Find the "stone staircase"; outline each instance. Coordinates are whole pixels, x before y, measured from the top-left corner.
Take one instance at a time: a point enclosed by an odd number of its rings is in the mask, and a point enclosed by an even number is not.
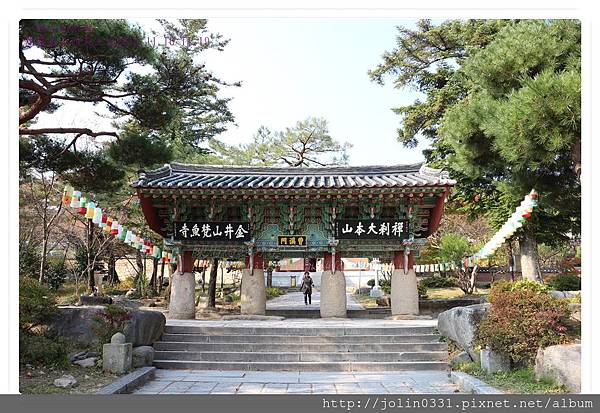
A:
[[[448,370],[448,348],[432,327],[419,326],[387,327],[251,327],[189,326],[167,325],[160,341],[154,344],[155,351],[154,364],[157,368],[172,369],[273,371],[364,371]]]

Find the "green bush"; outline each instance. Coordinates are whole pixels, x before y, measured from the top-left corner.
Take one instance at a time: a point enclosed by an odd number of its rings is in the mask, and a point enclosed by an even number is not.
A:
[[[67,344],[62,337],[49,337],[42,335],[36,335],[21,331],[19,335],[19,348],[20,364],[26,364],[39,365],[57,367],[66,367],[70,364],[67,355]]]
[[[50,287],[53,291],[57,291],[65,282],[67,278],[67,269],[64,260],[58,260],[56,261],[49,261],[46,271],[46,279]]]
[[[423,284],[422,280],[421,282],[418,283],[418,293],[419,299],[426,299],[427,297],[427,292],[428,290],[427,285]]]
[[[266,290],[266,295],[267,299],[277,297],[283,294],[281,290],[282,289],[280,289],[276,287],[267,287]]]
[[[383,279],[381,279],[379,280],[379,284],[380,288],[385,292],[383,293],[390,294],[391,292],[391,281]]]
[[[457,285],[455,280],[451,278],[442,276],[433,276],[427,277],[422,279],[419,283],[428,288],[445,288],[456,287]]]
[[[25,276],[34,278],[38,278],[38,274],[40,269],[40,253],[33,247],[28,244],[21,244],[19,250],[19,273],[21,277]]]
[[[564,274],[554,276],[548,283],[548,285],[552,290],[563,291],[577,291],[581,290],[581,279],[578,275]]]
[[[371,279],[367,281],[367,285],[371,287],[374,287],[375,285],[375,279]]]
[[[523,290],[530,291],[536,293],[545,293],[549,291],[548,286],[531,280],[526,279],[522,279],[515,282],[512,282],[508,280],[502,279],[498,280],[491,284],[491,288],[488,297],[488,301],[492,303],[496,298],[497,295],[505,292],[509,292],[519,290]]]
[[[477,342],[481,346],[488,346],[497,351],[507,354],[515,364],[530,364],[535,358],[538,348],[568,342],[568,320],[570,313],[568,305],[565,301],[554,298],[549,294],[545,294],[526,288],[509,291],[496,291],[489,314],[481,323],[479,328]]]
[[[44,325],[51,321],[58,313],[55,297],[47,287],[41,284],[35,279],[27,277],[21,277],[19,283],[19,319],[20,329],[24,331],[29,331],[35,327]]]
[[[106,306],[102,313],[93,316],[93,321],[97,324],[92,328],[99,339],[99,343],[100,351],[103,344],[108,343],[113,335],[118,332],[123,332],[127,322],[132,318],[130,311],[123,307],[118,305],[111,304],[111,305]]]

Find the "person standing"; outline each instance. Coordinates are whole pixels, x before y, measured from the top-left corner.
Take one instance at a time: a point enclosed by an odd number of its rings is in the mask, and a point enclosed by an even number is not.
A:
[[[304,293],[304,297],[305,305],[307,305],[311,304],[311,300],[313,281],[308,271],[305,271],[304,274],[302,281],[301,287],[301,291]]]

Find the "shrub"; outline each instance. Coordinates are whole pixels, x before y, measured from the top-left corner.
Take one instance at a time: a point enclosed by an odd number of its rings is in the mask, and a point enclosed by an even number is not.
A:
[[[66,367],[70,364],[67,355],[67,344],[62,337],[49,337],[42,335],[36,335],[21,331],[19,335],[19,349],[20,363],[25,364],[40,365],[58,367]]]
[[[21,277],[25,276],[30,277],[37,278],[39,272],[40,266],[40,253],[33,247],[28,244],[24,243],[20,245],[19,252],[19,273]]]
[[[519,364],[530,363],[534,360],[538,348],[568,342],[567,323],[570,312],[566,302],[555,298],[548,294],[542,294],[531,289],[522,288],[509,291],[496,291],[489,314],[480,324],[477,341],[480,346],[488,346],[497,351],[507,354],[513,362]]]
[[[433,276],[427,277],[422,279],[419,283],[428,288],[445,288],[456,287],[456,281],[452,278],[441,276]]]
[[[427,298],[427,294],[428,288],[422,281],[418,283],[418,295],[420,299],[424,299]]]
[[[548,286],[545,285],[532,280],[524,279],[519,280],[513,283],[513,282],[503,279],[491,283],[491,288],[488,297],[488,301],[493,304],[498,294],[519,290],[523,290],[530,291],[536,293],[544,293],[548,291]]]
[[[110,342],[111,337],[118,332],[123,332],[127,321],[129,321],[132,317],[131,313],[125,308],[115,304],[106,306],[102,313],[94,316],[93,319],[96,324],[93,329],[99,339],[99,344],[100,348],[104,344]]]
[[[46,279],[50,287],[53,291],[57,291],[65,282],[67,278],[67,270],[64,260],[58,261],[49,261],[46,273]]]
[[[382,290],[387,294],[390,294],[391,292],[391,281],[389,280],[382,279],[379,281],[379,285]]]
[[[559,291],[577,291],[581,290],[581,279],[578,275],[563,274],[561,275],[557,275],[549,281],[548,285],[551,289]]]
[[[267,287],[266,290],[266,295],[267,299],[277,297],[281,295],[282,295],[282,291],[279,288],[275,287]]]
[[[375,285],[375,279],[371,279],[367,281],[367,285],[371,287],[374,287]]]
[[[28,331],[35,327],[47,324],[50,321],[58,314],[58,310],[55,299],[50,290],[33,278],[21,277],[19,284],[19,322],[21,330]]]

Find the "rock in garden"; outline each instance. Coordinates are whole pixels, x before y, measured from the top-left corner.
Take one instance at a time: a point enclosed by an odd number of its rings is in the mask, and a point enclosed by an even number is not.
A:
[[[535,361],[535,374],[537,379],[550,379],[560,385],[564,385],[570,392],[577,393],[581,391],[581,344],[566,344],[564,345],[556,345],[548,347],[544,349],[539,349]]]
[[[464,350],[468,353],[473,360],[479,360],[479,355],[475,348],[474,341],[480,324],[487,314],[491,306],[489,303],[477,304],[464,307],[456,307],[439,314],[437,327],[440,334],[447,337],[456,343]]]
[[[571,303],[570,302],[569,307],[571,313],[570,318],[577,321],[581,322],[581,304]]]
[[[101,306],[68,306],[64,307],[59,307],[60,314],[54,318],[50,326],[50,331],[58,335],[63,336],[71,341],[75,344],[79,344],[82,347],[90,347],[98,344],[98,338],[95,331],[96,322],[94,321],[94,317],[102,313],[105,307]]]
[[[96,360],[98,360],[94,357],[89,357],[84,359],[75,361],[72,363],[80,366],[86,368],[94,367],[96,364]]]
[[[72,375],[64,375],[59,378],[54,380],[54,384],[56,387],[63,388],[71,388],[76,386],[78,382],[77,381]]]
[[[154,351],[153,347],[149,346],[141,346],[133,348],[132,353],[132,366],[135,368],[148,366],[152,366],[154,358]]]
[[[377,298],[376,301],[377,305],[379,306],[386,307],[391,307],[391,297],[388,295],[384,295],[382,296]]]
[[[458,365],[466,363],[473,361],[472,360],[468,353],[465,351],[463,351],[451,358],[449,362],[452,367],[458,366]]]
[[[510,371],[511,366],[510,359],[506,354],[496,351],[489,349],[482,349],[480,352],[480,363],[482,369],[489,373],[503,372]]]
[[[132,317],[125,327],[124,333],[127,338],[127,342],[131,342],[134,347],[143,346],[150,346],[161,337],[166,323],[166,319],[163,313],[157,311],[145,310],[136,310],[131,312]]]
[[[125,295],[126,298],[130,298],[135,295],[136,291],[135,289],[131,289],[127,291]]]
[[[113,299],[109,296],[91,296],[81,295],[79,299],[81,305],[106,305],[111,304],[113,303]]]

